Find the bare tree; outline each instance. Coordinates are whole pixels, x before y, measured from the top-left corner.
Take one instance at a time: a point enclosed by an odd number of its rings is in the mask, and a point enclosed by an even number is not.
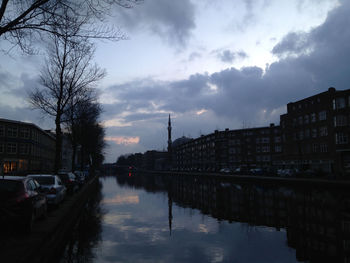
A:
[[[86,136],[86,134],[90,135],[89,132],[91,132],[91,127],[94,127],[98,122],[102,109],[100,104],[97,100],[98,96],[94,93],[91,93],[89,99],[83,98],[76,98],[77,101],[75,103],[71,102],[69,107],[64,117],[65,126],[69,133],[69,137],[71,142],[72,148],[72,169],[75,170],[77,151],[78,144],[81,146],[81,160],[84,160],[83,155],[87,148],[87,143],[92,144],[88,141],[98,141],[98,136]],[[92,150],[97,153],[99,152],[102,154],[103,147]]]
[[[105,71],[100,68],[95,64],[92,63],[94,52],[94,47],[88,40],[88,38],[83,38],[79,37],[80,27],[74,19],[66,20],[66,25],[57,29],[61,36],[53,35],[50,36],[50,44],[48,48],[48,54],[45,65],[42,70],[40,76],[40,82],[41,86],[38,87],[29,94],[29,101],[34,107],[55,118],[56,136],[56,146],[55,169],[56,173],[61,168],[62,134],[61,125],[63,121],[63,117],[69,107],[72,107],[71,103],[77,103],[91,98],[91,90],[95,84],[105,76]]]
[[[80,32],[82,37],[95,38],[100,38],[118,40],[125,37],[119,31],[112,27],[105,27],[104,19],[110,15],[114,6],[120,6],[124,8],[130,8],[144,0],[2,0],[0,7],[0,38],[10,41],[13,45],[17,45],[23,50],[31,53],[33,40],[45,33],[49,33],[60,37],[60,32],[55,29],[66,26],[64,20],[68,9],[69,18],[80,18],[76,21],[84,20],[85,28]]]

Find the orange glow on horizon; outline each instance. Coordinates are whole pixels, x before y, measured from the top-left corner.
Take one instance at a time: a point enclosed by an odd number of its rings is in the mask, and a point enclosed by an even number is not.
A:
[[[104,140],[109,141],[111,141],[119,145],[123,144],[124,145],[138,144],[140,140],[140,138],[138,137],[119,136],[111,136],[109,137],[105,137]]]

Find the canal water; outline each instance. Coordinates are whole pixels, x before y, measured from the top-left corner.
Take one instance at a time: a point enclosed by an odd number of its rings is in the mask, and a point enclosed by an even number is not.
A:
[[[197,178],[182,179],[148,175],[138,176],[129,174],[121,176],[100,177],[100,191],[90,199],[68,241],[60,261],[61,263],[74,262],[235,262],[323,262],[345,262],[348,253],[345,243],[348,242],[345,233],[349,219],[347,207],[347,194],[334,193],[323,189],[294,189],[273,185],[266,186],[214,181],[210,179],[201,180]],[[339,209],[339,199],[343,205]]]

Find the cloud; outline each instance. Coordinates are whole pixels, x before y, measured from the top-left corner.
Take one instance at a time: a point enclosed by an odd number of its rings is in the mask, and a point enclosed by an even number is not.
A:
[[[248,56],[244,51],[240,51],[234,52],[230,50],[221,50],[219,51],[214,51],[219,59],[223,62],[228,63],[232,63],[236,61],[236,60],[243,59],[247,58]]]
[[[180,46],[185,46],[191,36],[191,32],[195,27],[195,5],[189,0],[166,1],[160,0],[155,0],[151,1],[145,1],[141,4],[131,9],[118,9],[117,22],[123,27],[130,30],[147,30],[159,36],[171,45]]]
[[[109,132],[113,134],[126,134],[140,137],[140,144],[146,149],[166,147],[167,133],[166,129],[168,112],[174,117],[173,124],[174,138],[189,134],[193,137],[197,137],[202,133],[211,133],[214,129],[235,128],[242,128],[242,123],[248,123],[252,127],[269,125],[270,121],[279,124],[279,116],[286,112],[286,104],[291,101],[299,100],[326,90],[331,86],[341,89],[347,89],[350,82],[349,66],[350,54],[350,15],[350,2],[344,1],[341,6],[330,12],[324,23],[308,32],[289,32],[271,51],[280,58],[265,69],[257,67],[230,68],[211,74],[205,73],[192,75],[185,79],[177,81],[159,81],[147,79],[115,86],[109,90],[110,94],[119,99],[117,103],[109,105],[108,111],[115,107],[122,110],[118,116],[122,116],[126,123],[132,123],[132,127],[116,127]]]
[[[117,144],[129,145],[132,144],[138,144],[140,140],[140,138],[138,137],[134,137],[118,136],[120,137],[114,136],[116,137],[105,137],[104,139],[107,141],[111,141]]]

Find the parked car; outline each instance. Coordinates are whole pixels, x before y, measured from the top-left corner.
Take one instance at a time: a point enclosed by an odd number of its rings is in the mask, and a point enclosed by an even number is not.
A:
[[[26,233],[30,233],[32,229],[35,220],[40,217],[45,217],[47,213],[47,201],[46,196],[42,192],[40,185],[32,178],[16,176],[5,176],[0,178],[0,220],[4,223],[11,223],[21,227]]]
[[[66,187],[67,189],[67,193],[70,194],[74,193],[75,192],[79,189],[79,186],[75,175],[71,172],[59,172],[58,175],[61,180]]]
[[[66,188],[59,177],[57,175],[43,174],[35,174],[31,175],[26,176],[32,178],[35,180],[39,183],[42,188],[43,192],[46,196],[48,204],[54,205],[58,205],[63,201],[66,194]]]
[[[86,174],[82,171],[74,171],[74,175],[76,176],[76,179],[80,188],[81,187],[84,185],[88,178],[87,179],[87,174]]]
[[[220,168],[220,173],[231,173],[231,170],[228,168],[222,168],[221,170]]]

